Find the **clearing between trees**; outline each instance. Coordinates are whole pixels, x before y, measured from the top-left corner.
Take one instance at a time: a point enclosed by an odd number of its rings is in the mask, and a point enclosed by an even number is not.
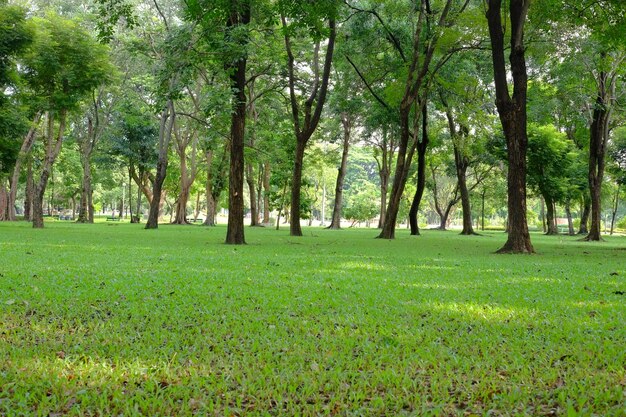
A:
[[[593,244],[576,241],[577,237],[532,235],[536,256],[506,256],[493,254],[507,238],[503,232],[487,232],[482,236],[460,236],[453,232],[424,231],[418,238],[401,229],[393,241],[374,239],[376,230],[327,230],[305,227],[301,239],[265,228],[246,229],[247,246],[223,246],[224,227],[163,226],[156,231],[141,230],[141,226],[120,223],[74,224],[55,222],[41,232],[26,223],[0,223],[0,415],[456,415],[624,415],[626,411],[626,326],[626,237],[607,237],[604,243]]]

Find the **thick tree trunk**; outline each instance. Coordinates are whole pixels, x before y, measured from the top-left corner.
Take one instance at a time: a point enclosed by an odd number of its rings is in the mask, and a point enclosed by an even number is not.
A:
[[[159,141],[159,154],[156,169],[156,173],[153,185],[152,196],[149,213],[145,228],[148,229],[158,229],[158,222],[163,203],[162,198],[163,185],[167,171],[169,145],[176,116],[173,99],[168,100],[166,108],[162,111],[160,120]]]
[[[237,64],[235,73],[231,76],[231,84],[233,89],[234,99],[234,110],[232,114],[231,129],[230,158],[228,221],[227,233],[225,243],[238,245],[245,244],[244,225],[244,197],[243,193],[244,171],[244,154],[245,114],[246,97],[245,94],[245,81],[246,59],[241,59]]]
[[[244,227],[244,166],[245,162],[244,153],[244,144],[246,113],[246,74],[247,56],[241,56],[238,60],[227,66],[232,72],[230,76],[230,82],[233,104],[233,109],[231,117],[230,148],[230,158],[228,216],[227,233],[225,243],[239,245],[245,244]],[[227,23],[228,29],[232,30],[243,25],[247,25],[250,21],[250,2],[246,0],[233,2],[232,8]],[[243,40],[241,47],[245,46],[246,40]]]
[[[343,204],[343,190],[344,182],[347,170],[347,164],[350,144],[350,140],[352,125],[352,121],[350,117],[347,113],[342,113],[341,118],[343,129],[343,146],[341,162],[338,172],[335,189],[335,193],[333,211],[331,223],[328,229],[341,229],[341,219]]]
[[[553,201],[548,197],[544,197],[546,205],[546,224],[547,228],[546,235],[559,235],[558,228],[556,222],[555,210],[554,209],[555,206]]]
[[[267,226],[270,225],[270,202],[269,197],[271,189],[270,184],[270,177],[271,171],[269,162],[264,163],[263,178],[263,224]]]
[[[610,116],[611,116],[610,103],[614,94],[615,85],[610,83],[608,74],[602,71],[599,76],[598,83],[598,92],[594,108],[592,123],[590,129],[590,145],[589,150],[590,154],[589,161],[588,179],[591,199],[591,223],[588,235],[586,236],[585,240],[590,241],[601,241],[601,191],[605,167],[605,158]]]
[[[523,38],[524,26],[530,2],[522,0],[510,0],[509,4],[510,34],[510,60],[513,83],[513,96],[510,96],[504,52],[504,35],[502,23],[501,0],[488,0],[487,18],[490,34],[496,93],[496,104],[507,144],[508,168],[507,182],[508,194],[508,239],[498,253],[534,253],[529,234],[526,216],[526,155],[528,139],[527,134],[527,78],[525,58],[525,50]]]
[[[301,188],[303,165],[304,154],[306,143],[303,139],[298,139],[295,152],[295,157],[292,181],[290,216],[290,236],[302,236],[302,232],[300,222],[301,212],[300,208],[301,202]]]

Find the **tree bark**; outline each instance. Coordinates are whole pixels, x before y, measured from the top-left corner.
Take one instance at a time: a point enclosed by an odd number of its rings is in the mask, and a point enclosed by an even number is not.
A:
[[[161,111],[159,137],[159,152],[156,169],[156,173],[153,185],[152,196],[149,213],[145,228],[148,229],[157,229],[160,213],[162,206],[162,190],[167,171],[169,146],[176,117],[173,99],[168,99],[166,107]],[[169,83],[173,84],[173,80]]]
[[[417,145],[418,156],[417,177],[417,187],[412,202],[409,213],[410,235],[420,235],[418,220],[417,216],[425,188],[426,180],[426,164],[425,157],[429,141],[427,126],[427,104],[426,102],[422,108],[422,135],[421,140]]]
[[[546,224],[547,230],[545,234],[548,235],[559,235],[558,228],[556,222],[555,210],[554,209],[555,205],[553,200],[549,197],[543,196],[546,204]]]
[[[327,229],[341,229],[341,222],[343,203],[343,192],[344,182],[347,170],[347,165],[350,143],[352,124],[351,116],[345,112],[341,114],[341,118],[343,129],[343,146],[341,162],[338,172],[335,189],[335,193],[333,211],[331,223]]]
[[[615,222],[619,204],[620,186],[618,182],[614,198],[611,216],[610,234],[612,237],[614,230]]]
[[[257,202],[256,184],[254,174],[254,169],[252,163],[246,163],[246,181],[248,186],[249,192],[250,207],[251,219],[250,226],[253,227],[259,226],[259,216]]]
[[[329,18],[328,23],[329,33],[323,69],[320,80],[319,63],[319,53],[320,41],[316,43],[312,65],[313,69],[314,84],[311,92],[304,104],[304,119],[302,124],[300,118],[300,106],[296,95],[295,76],[295,60],[291,46],[291,42],[288,31],[284,31],[285,46],[288,59],[288,74],[291,108],[296,142],[294,168],[292,182],[290,224],[290,236],[302,236],[300,221],[301,183],[304,152],[310,138],[317,128],[326,99],[332,63],[336,34],[336,23],[334,18]],[[281,18],[283,27],[287,29],[287,23],[284,14]]]
[[[246,113],[246,74],[247,56],[240,56],[237,61],[227,64],[226,68],[231,71],[230,80],[233,108],[231,119],[230,144],[230,162],[229,183],[228,220],[227,233],[225,243],[239,245],[245,244],[244,225],[244,197],[243,193],[244,181],[244,166],[245,162],[244,151],[244,144]],[[250,4],[249,0],[234,1],[228,18],[227,27],[229,32],[243,25],[247,25],[250,21]],[[244,40],[240,46],[244,47],[248,40]]]
[[[576,235],[573,223],[573,219],[572,217],[570,200],[568,199],[565,204],[565,210],[567,218],[568,224],[568,234],[571,236]]]
[[[610,74],[604,71],[601,71],[598,78],[598,90],[594,108],[590,132],[589,161],[588,179],[591,199],[591,223],[588,234],[585,239],[588,241],[601,241],[601,189],[604,175],[606,150],[609,133],[609,123],[611,115],[611,102],[615,94],[615,83]],[[604,58],[607,54],[600,54]]]
[[[93,216],[90,217],[90,212],[93,212],[90,202],[90,198],[92,194],[91,183],[91,169],[90,152],[87,156],[81,152],[82,167],[83,171],[80,202],[79,213],[77,221],[79,223],[93,223]]]
[[[59,111],[59,123],[58,132],[55,139],[54,128],[54,117],[52,113],[48,112],[48,121],[45,157],[41,169],[40,179],[35,186],[33,208],[33,228],[44,228],[43,215],[43,203],[45,191],[51,174],[53,165],[61,149],[63,140],[67,114],[66,110]]]
[[[8,205],[9,197],[8,198],[9,193],[4,179],[0,178],[0,220],[5,220],[8,216],[9,209]]]
[[[15,221],[16,219],[15,206],[22,162],[27,158],[28,158],[34,144],[38,127],[42,116],[42,112],[37,112],[34,117],[30,128],[22,143],[12,174],[6,203],[8,209],[4,216],[7,221]]]
[[[580,220],[580,224],[578,234],[585,235],[589,233],[588,224],[591,211],[591,202],[590,195],[584,193],[583,195],[582,212]]]
[[[533,253],[534,249],[531,243],[526,216],[526,156],[528,140],[527,135],[527,78],[524,41],[523,40],[524,26],[530,2],[522,0],[509,0],[510,35],[510,54],[509,58],[513,80],[513,97],[509,92],[504,51],[504,33],[502,23],[501,0],[488,0],[487,18],[490,35],[496,92],[496,104],[507,144],[508,173],[507,177],[508,199],[508,239],[498,253]]]
[[[432,34],[430,31],[424,31],[424,25],[428,26],[431,14],[430,3],[426,0],[421,0],[419,8],[419,17],[413,39],[413,48],[414,52],[408,67],[408,74],[405,86],[405,90],[400,104],[399,115],[400,133],[395,172],[388,204],[382,229],[377,238],[394,239],[398,213],[413,155],[417,145],[416,134],[412,135],[410,131],[410,109],[417,100],[423,107],[426,102],[426,97],[419,97],[425,93],[423,86],[439,38],[435,35],[422,44],[422,33]],[[441,26],[445,25],[453,2],[451,0],[447,0],[440,15],[438,24]],[[421,108],[415,111],[415,121],[419,121]],[[412,144],[409,143],[412,136],[414,140]]]
[[[27,175],[25,195],[24,206],[24,219],[27,221],[32,221],[33,206],[34,196],[34,176],[32,166],[32,154],[27,157]]]
[[[271,171],[269,162],[265,162],[263,169],[263,224],[266,226],[270,224],[270,202],[269,197],[271,189],[270,184],[270,177]]]

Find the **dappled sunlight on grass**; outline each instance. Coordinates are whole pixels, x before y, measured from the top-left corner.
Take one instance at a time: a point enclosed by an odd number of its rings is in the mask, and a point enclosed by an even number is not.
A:
[[[626,398],[626,353],[623,348],[626,315],[624,265],[616,248],[626,247],[626,239],[614,238],[606,245],[585,245],[570,239],[559,240],[532,235],[539,256],[511,257],[492,254],[506,236],[468,237],[426,231],[417,239],[400,230],[397,241],[380,241],[371,230],[332,231],[307,229],[303,238],[295,239],[270,229],[245,229],[251,245],[241,247],[222,245],[225,229],[169,226],[148,233],[133,225],[54,226],[42,232],[19,225],[0,224],[1,267],[0,283],[0,415],[333,415],[520,415],[565,414],[570,406],[584,415],[621,415]]]

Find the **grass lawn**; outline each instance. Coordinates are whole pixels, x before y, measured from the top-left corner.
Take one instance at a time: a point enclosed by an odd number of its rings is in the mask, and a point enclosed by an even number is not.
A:
[[[401,229],[395,241],[375,240],[376,230],[342,230],[305,229],[303,238],[289,238],[286,230],[246,229],[248,246],[224,246],[225,228],[164,225],[154,232],[126,223],[83,225],[51,221],[44,230],[32,230],[29,224],[0,223],[0,416],[133,415],[283,416],[507,415],[626,416],[626,237],[607,238],[605,243],[581,243],[576,238],[533,236],[537,256],[494,255],[506,238],[501,231],[474,237],[459,236],[454,232],[426,231],[418,238]]]

